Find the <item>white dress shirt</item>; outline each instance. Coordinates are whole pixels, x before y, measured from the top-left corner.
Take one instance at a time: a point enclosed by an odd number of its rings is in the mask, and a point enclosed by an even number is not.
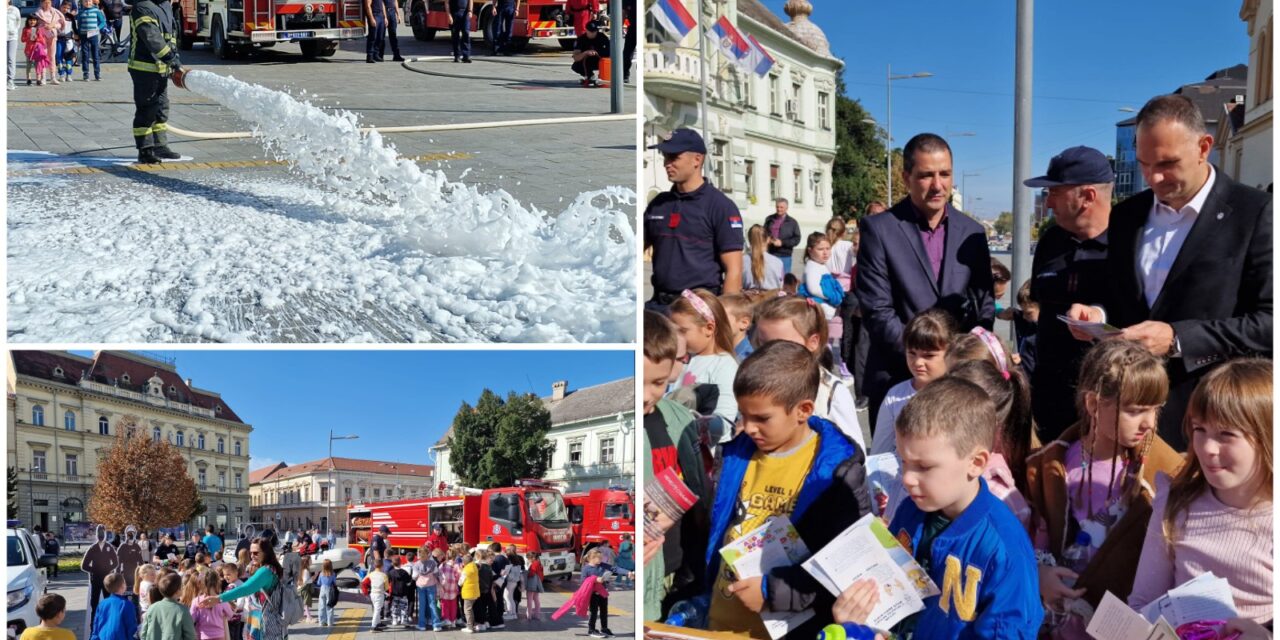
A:
[[[1216,178],[1216,172],[1211,164],[1208,179],[1192,200],[1177,211],[1155,198],[1146,223],[1141,232],[1141,245],[1138,256],[1138,266],[1142,274],[1143,293],[1149,307],[1153,306],[1166,281],[1172,266],[1196,219],[1201,212]]]

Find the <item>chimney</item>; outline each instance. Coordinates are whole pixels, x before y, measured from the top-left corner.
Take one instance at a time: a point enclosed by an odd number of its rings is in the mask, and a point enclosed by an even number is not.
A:
[[[553,382],[552,389],[552,400],[555,401],[561,400],[565,397],[568,383],[566,380]]]
[[[193,385],[192,378],[186,378],[185,383],[186,381],[186,385],[190,388],[194,386]]]

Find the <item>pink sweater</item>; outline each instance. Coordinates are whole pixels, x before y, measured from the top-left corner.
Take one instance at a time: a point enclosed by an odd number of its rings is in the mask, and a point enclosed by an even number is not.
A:
[[[1169,546],[1162,535],[1162,520],[1166,502],[1169,478],[1162,474],[1157,477],[1156,495],[1134,584],[1128,603],[1137,610],[1174,588],[1199,575],[1210,572],[1229,581],[1239,615],[1261,623],[1272,619],[1272,581],[1273,567],[1272,504],[1260,505],[1252,510],[1227,507],[1209,491],[1196,498],[1179,518],[1175,544]]]

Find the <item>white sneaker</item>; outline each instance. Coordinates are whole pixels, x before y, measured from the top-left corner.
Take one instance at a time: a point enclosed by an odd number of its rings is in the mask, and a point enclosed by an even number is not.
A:
[[[472,629],[468,627],[462,629],[463,634],[464,633],[474,633],[476,632]]]

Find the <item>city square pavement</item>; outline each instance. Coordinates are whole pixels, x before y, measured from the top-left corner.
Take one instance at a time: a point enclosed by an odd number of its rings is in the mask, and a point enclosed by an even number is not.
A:
[[[376,637],[385,640],[423,640],[429,638],[464,637],[468,635],[457,629],[434,632],[389,627],[382,632],[373,632],[370,625],[372,609],[367,597],[352,590],[343,590],[335,614],[335,626],[323,627],[314,622],[301,622],[290,627],[289,638],[315,640],[364,640]],[[573,637],[586,635],[586,618],[580,618],[569,612],[558,620],[552,621],[549,616],[565,602],[579,583],[576,574],[573,580],[549,579],[546,584],[548,589],[541,597],[542,621],[507,620],[505,629],[485,631],[481,635],[497,640],[523,638]],[[67,600],[68,612],[63,627],[73,631],[82,640],[86,640],[83,632],[89,594],[87,575],[77,572],[64,572],[58,578],[50,580],[49,592],[61,595]],[[635,629],[635,590],[629,589],[614,589],[609,600],[609,627],[619,637],[632,637]]]

